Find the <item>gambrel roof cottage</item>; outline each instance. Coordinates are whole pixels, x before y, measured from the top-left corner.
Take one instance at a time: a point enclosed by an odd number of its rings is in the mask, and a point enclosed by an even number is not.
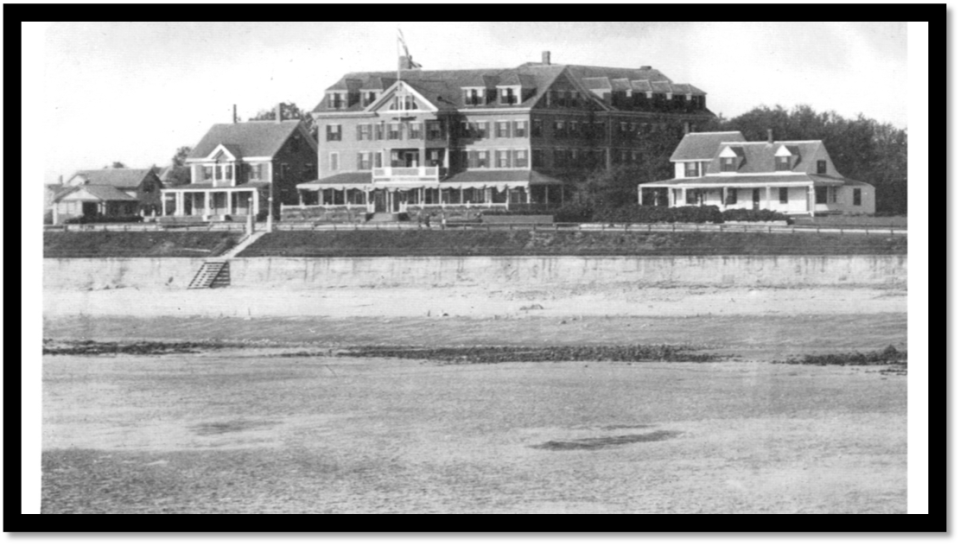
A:
[[[508,207],[512,203],[561,203],[563,180],[595,169],[640,162],[638,144],[670,130],[679,133],[714,116],[706,107],[705,92],[689,84],[677,84],[653,67],[619,68],[553,64],[547,51],[540,63],[525,63],[513,68],[454,70],[421,70],[407,56],[401,57],[398,72],[351,72],[329,87],[312,113],[320,129],[318,180],[298,186],[303,194],[318,193],[320,205],[358,206],[371,212],[404,212],[409,206],[452,205]]]
[[[250,214],[265,213],[272,196],[276,216],[282,203],[291,204],[297,202],[296,185],[315,177],[316,143],[300,120],[279,120],[280,109],[278,105],[277,120],[256,121],[214,125],[193,149],[185,161],[190,171],[190,183],[163,189],[163,215],[194,216],[207,220],[245,217]]]
[[[771,130],[766,141],[748,143],[740,132],[691,133],[685,136],[670,159],[675,166],[675,179],[638,184],[639,203],[675,206],[717,205],[723,210],[731,208],[767,209],[789,214],[842,213],[860,213],[873,214],[875,210],[875,191],[872,185],[844,177],[836,169],[822,141],[775,141]]]

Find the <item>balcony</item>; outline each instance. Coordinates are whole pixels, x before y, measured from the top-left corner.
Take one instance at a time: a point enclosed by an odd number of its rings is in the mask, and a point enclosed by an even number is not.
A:
[[[417,182],[438,183],[441,175],[441,167],[389,167],[387,168],[374,168],[372,176],[374,183],[381,182]]]

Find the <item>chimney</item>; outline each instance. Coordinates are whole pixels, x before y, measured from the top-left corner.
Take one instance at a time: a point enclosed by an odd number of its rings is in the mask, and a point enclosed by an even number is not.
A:
[[[550,55],[550,51],[543,51],[542,54],[542,64],[546,65],[550,65],[551,63]]]
[[[684,122],[684,133],[685,135],[690,133],[690,123],[688,122]]]
[[[233,107],[233,114],[232,121],[235,125],[237,122],[237,111],[236,104],[234,104]]]
[[[773,130],[771,129],[767,129],[768,135],[768,144],[772,145],[774,142]]]
[[[282,120],[282,103],[278,103],[276,107],[276,123],[280,123]]]
[[[649,65],[645,65],[640,67],[640,70],[651,70],[652,68],[653,67]]]

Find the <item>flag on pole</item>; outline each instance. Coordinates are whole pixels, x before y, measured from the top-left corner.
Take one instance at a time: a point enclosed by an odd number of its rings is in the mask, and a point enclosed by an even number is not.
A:
[[[413,68],[422,68],[422,65],[414,62],[409,52],[408,48],[401,30],[398,27],[398,39],[403,48],[405,56],[409,59],[410,67]]]

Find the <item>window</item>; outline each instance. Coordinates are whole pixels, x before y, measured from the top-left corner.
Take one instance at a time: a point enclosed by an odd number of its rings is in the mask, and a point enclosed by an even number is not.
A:
[[[575,120],[571,120],[568,125],[568,133],[571,137],[575,138],[579,136],[579,123]]]
[[[728,205],[737,204],[737,188],[728,188],[726,196],[726,204]]]
[[[834,205],[837,201],[837,188],[835,187],[830,187],[829,190],[829,197],[830,203],[834,203]]]
[[[223,179],[222,172],[222,166],[218,165],[215,168],[215,180],[221,180]]]
[[[374,125],[374,140],[384,140],[384,127],[382,123]]]
[[[400,130],[401,132],[400,126],[401,127],[399,123],[391,123],[388,125],[387,138],[389,140],[401,140]]]
[[[357,126],[357,140],[360,141],[367,140],[371,140],[371,125],[367,124],[361,124]]]
[[[365,108],[377,100],[377,93],[374,91],[368,91],[363,94],[363,105]]]
[[[554,150],[554,167],[559,168],[567,168],[567,154],[565,150]]]
[[[791,170],[790,165],[791,161],[791,157],[776,157],[776,171],[787,171]]]
[[[698,175],[697,162],[685,162],[685,177],[697,177]]]
[[[735,158],[721,158],[721,172],[736,172],[736,162]]]
[[[226,180],[232,180],[233,176],[233,165],[224,165],[224,175],[223,179]]]
[[[203,166],[202,169],[203,171],[202,176],[203,180],[210,180],[213,176],[213,168],[210,166]]]
[[[594,121],[594,137],[598,139],[604,139],[606,136],[606,123],[602,121]]]
[[[510,138],[510,122],[506,121],[500,121],[496,123],[496,138]]]
[[[283,181],[288,179],[289,171],[289,164],[285,163],[281,163],[279,167],[280,167],[279,172],[279,181]]]
[[[531,137],[543,137],[543,124],[541,119],[532,119],[532,126]]]
[[[342,133],[341,132],[341,126],[328,124],[326,127],[326,141],[340,141]]]
[[[443,137],[443,132],[441,123],[438,121],[426,121],[427,140],[441,140]]]
[[[685,193],[686,198],[685,200],[685,204],[690,205],[697,205],[699,201],[699,190],[688,189]]]
[[[779,188],[779,202],[782,204],[788,204],[789,200],[789,188]]]
[[[371,170],[371,152],[360,152],[357,156],[357,169],[362,171]]]
[[[443,166],[443,150],[433,149],[426,151],[427,155],[427,166]]]
[[[523,138],[527,136],[527,122],[524,120],[514,121],[513,130],[513,136],[516,138]]]
[[[302,179],[313,179],[318,177],[318,174],[314,167],[313,163],[305,163],[304,166]]]
[[[423,125],[417,121],[413,123],[409,123],[408,127],[409,139],[419,140],[423,138]]]
[[[554,138],[566,138],[566,131],[565,122],[562,120],[555,120],[554,123]]]
[[[382,168],[383,164],[382,157],[382,152],[378,152],[374,154],[374,168]]]
[[[478,151],[472,150],[467,152],[467,160],[468,158],[467,165],[469,169],[477,168],[479,164],[478,161]]]
[[[514,150],[514,167],[520,168],[524,168],[528,167],[528,163],[527,150]]]
[[[507,105],[511,105],[516,103],[516,98],[513,88],[500,88],[500,104]]]
[[[489,122],[474,122],[472,128],[474,134],[476,138],[481,139],[489,138]]]
[[[299,153],[301,146],[301,138],[299,134],[295,134],[292,139],[290,143],[291,153]]]
[[[343,94],[339,93],[330,93],[328,96],[328,107],[335,109],[339,109],[343,108],[344,104],[344,99]]]
[[[483,99],[480,93],[480,89],[464,89],[464,105],[476,106],[483,103]]]
[[[862,190],[857,188],[853,189],[853,206],[862,206]]]
[[[330,170],[335,171],[339,170],[339,153],[331,153],[329,157],[330,161]]]
[[[496,168],[510,168],[509,155],[509,151],[503,150],[496,150]]]
[[[489,168],[490,166],[489,151],[482,150],[477,152],[478,156],[478,168]]]
[[[827,172],[827,164],[826,160],[818,160],[817,163],[817,174],[826,174]]]
[[[827,189],[829,188],[823,187],[815,187],[815,200],[816,204],[827,204]]]

